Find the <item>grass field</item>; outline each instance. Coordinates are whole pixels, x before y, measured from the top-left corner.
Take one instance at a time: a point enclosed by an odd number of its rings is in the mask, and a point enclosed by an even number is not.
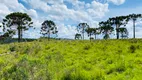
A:
[[[63,40],[53,40],[49,41],[45,39],[41,39],[43,40],[39,40],[31,42],[14,43],[8,44],[1,44],[0,47],[0,80],[142,80],[142,39],[132,40],[100,40],[89,42],[91,41],[85,41]]]

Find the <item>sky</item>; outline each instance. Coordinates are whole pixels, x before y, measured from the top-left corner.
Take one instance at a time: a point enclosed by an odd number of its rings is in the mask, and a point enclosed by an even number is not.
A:
[[[50,20],[54,21],[58,29],[58,38],[68,38],[73,39],[75,34],[77,33],[76,28],[76,26],[80,23],[84,22],[89,24],[90,27],[98,27],[98,23],[101,21],[104,21],[111,17],[115,17],[116,16],[132,14],[132,13],[141,14],[142,12],[142,0],[0,0],[0,24],[2,23],[2,19],[4,19],[7,14],[14,12],[21,12],[26,13],[31,17],[33,22],[34,22],[33,27],[34,25],[35,29],[29,29],[29,30],[24,32],[24,38],[38,38],[43,35],[40,34],[40,32],[41,24],[46,20]],[[142,36],[142,22],[139,18],[136,23],[136,36],[137,38],[141,38]],[[132,38],[133,34],[132,35],[133,28],[131,20],[127,25],[126,28],[128,29],[129,33],[129,38]],[[102,35],[101,35],[97,37],[101,39],[102,37]],[[113,38],[115,38],[114,32],[112,39]],[[1,29],[0,29],[1,32],[3,30]],[[86,38],[87,40],[87,36],[86,34]]]

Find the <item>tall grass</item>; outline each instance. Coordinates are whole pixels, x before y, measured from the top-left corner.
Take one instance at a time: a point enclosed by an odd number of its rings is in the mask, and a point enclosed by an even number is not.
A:
[[[45,39],[35,41],[31,42],[13,43],[9,44],[4,44],[0,45],[0,79],[3,80],[141,80],[142,78],[142,39],[136,40],[100,40],[89,42],[91,41],[84,41],[62,40],[54,40],[48,41]]]

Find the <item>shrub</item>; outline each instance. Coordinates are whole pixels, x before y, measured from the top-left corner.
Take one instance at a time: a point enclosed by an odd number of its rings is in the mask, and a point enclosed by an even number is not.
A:
[[[14,52],[16,50],[15,46],[10,46],[9,50],[12,52]]]
[[[89,50],[91,48],[90,45],[85,45],[84,48],[84,50]]]
[[[129,49],[131,53],[135,53],[136,49],[137,48],[133,45],[132,44],[129,48]]]

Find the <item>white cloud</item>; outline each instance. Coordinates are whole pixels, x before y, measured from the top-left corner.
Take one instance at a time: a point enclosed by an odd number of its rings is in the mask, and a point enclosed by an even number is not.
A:
[[[89,15],[93,16],[91,17],[101,18],[106,15],[104,14],[107,13],[109,11],[108,8],[108,4],[106,4],[108,3],[104,4],[94,1],[92,1],[91,5],[87,10]]]
[[[108,0],[108,2],[111,2],[117,5],[120,5],[124,3],[126,1],[124,0]]]
[[[50,4],[63,4],[63,1],[65,0],[42,0]]]
[[[28,14],[33,18],[37,18],[38,16],[37,12],[33,9],[29,9],[31,10],[27,10],[27,14]]]
[[[64,24],[57,24],[58,29],[59,33],[58,31],[58,37],[61,38],[69,38],[74,39],[75,34],[77,33],[76,28],[77,27],[69,25],[65,26]]]
[[[26,3],[32,6],[32,8],[37,9],[38,9],[42,10],[46,12],[50,10],[50,6],[48,6],[46,2],[39,0],[29,0],[25,1]]]
[[[30,29],[26,31],[23,33],[23,38],[40,38],[41,35],[39,30],[34,29]]]
[[[11,12],[9,9],[5,4],[1,3],[0,4],[0,22],[2,22],[2,20],[5,16],[7,14]]]
[[[0,18],[4,18],[5,16],[6,15],[12,12],[23,12],[27,13],[31,16],[33,17],[37,17],[37,13],[36,12],[34,9],[28,9],[30,10],[27,9],[20,3],[16,0],[9,0],[11,1],[7,0],[0,0]]]
[[[0,15],[2,15],[2,16],[9,13],[10,12],[8,8],[5,4],[0,3]]]
[[[58,37],[69,38],[74,38],[75,33],[77,33],[76,28],[77,24],[81,22],[85,22],[89,24],[91,28],[92,27],[98,27],[98,23],[97,19],[101,19],[105,17],[108,12],[110,12],[109,8],[109,2],[111,2],[117,5],[123,4],[126,1],[124,0],[104,0],[105,1],[109,1],[105,3],[102,2],[102,3],[96,0],[91,0],[93,1],[89,3],[85,3],[85,1],[81,0],[21,0],[24,2],[29,5],[30,5],[30,9],[28,9],[22,4],[17,1],[19,0],[0,0],[0,23],[5,16],[6,15],[12,12],[25,12],[32,17],[34,23],[33,26],[37,28],[35,30],[31,30],[24,32],[27,33],[23,35],[26,37],[34,37],[38,38],[40,36],[39,31],[40,31],[41,23],[45,20],[49,19],[54,21],[56,24],[58,28],[59,34],[58,32]],[[130,32],[129,32],[130,37],[132,37],[132,25],[130,22],[127,27]],[[140,27],[138,27],[136,32],[136,36],[139,37],[141,36],[141,31],[140,31],[142,28]],[[70,9],[69,6],[64,3],[65,2],[71,4]],[[120,13],[116,13],[118,9],[116,11],[111,11],[112,12],[114,12],[115,15]],[[44,12],[37,12],[37,9]],[[123,14],[127,12],[123,11],[122,11]],[[106,16],[112,15],[114,14],[109,14]],[[140,22],[136,25],[139,26]],[[104,1],[103,0],[99,0],[102,1]]]
[[[0,9],[1,10],[3,10],[4,9],[5,12],[0,11],[0,16],[1,14],[0,18],[5,18],[3,17],[11,12],[25,12],[32,17],[34,24],[32,25],[38,29],[34,30],[37,31],[39,31],[41,24],[44,20],[49,19],[54,20],[52,21],[57,22],[57,24],[59,31],[59,37],[63,37],[74,38],[74,36],[76,32],[75,28],[77,27],[72,27],[70,24],[66,24],[65,26],[64,22],[65,20],[72,23],[89,22],[90,25],[95,23],[90,23],[95,21],[95,18],[99,18],[103,17],[106,12],[108,12],[108,4],[103,4],[98,2],[92,1],[92,4],[83,2],[85,1],[76,0],[56,0],[58,1],[52,0],[22,0],[22,1],[31,6],[32,9],[28,9],[23,5],[16,0],[8,1],[10,0],[0,0],[0,3],[4,4],[0,6],[5,7],[2,9]],[[37,9],[41,10],[47,14],[48,15],[39,16],[35,9]],[[69,9],[64,3],[64,1],[66,1],[72,4],[73,6],[74,7]],[[27,37],[31,35],[29,34],[27,34]],[[76,26],[78,24],[74,25]],[[34,32],[33,30],[32,34]],[[37,34],[36,32],[34,33]],[[48,5],[49,4],[51,5]],[[92,28],[92,25],[91,26]]]
[[[0,3],[2,3],[8,7],[10,9],[8,10],[14,11],[18,11],[22,12],[27,9],[22,5],[22,4],[17,1],[19,0],[0,0]]]

